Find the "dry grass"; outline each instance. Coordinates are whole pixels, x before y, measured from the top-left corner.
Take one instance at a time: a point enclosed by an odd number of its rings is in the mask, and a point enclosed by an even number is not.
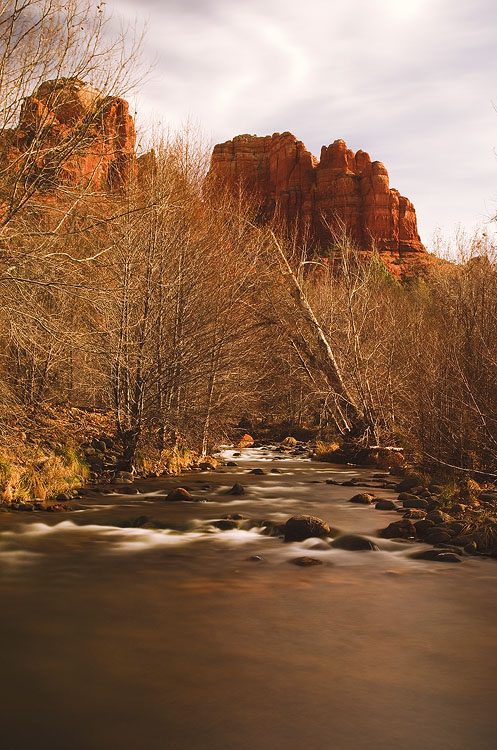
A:
[[[333,463],[334,459],[334,455],[338,449],[339,450],[340,446],[338,442],[333,442],[325,443],[318,440],[316,447],[316,453],[315,457],[317,461],[329,462]]]
[[[168,448],[159,453],[151,450],[146,453],[137,452],[135,464],[141,473],[148,474],[154,473],[158,475],[164,474],[177,475],[186,470],[198,461],[199,454],[185,447],[179,447],[177,448]]]
[[[35,498],[45,501],[54,498],[57,494],[74,488],[81,485],[88,476],[90,470],[83,457],[74,446],[67,445],[53,451],[42,451],[39,447],[26,446],[24,452],[18,452],[15,456],[4,451],[0,453],[0,498],[2,502],[7,503],[18,500],[29,500]]]

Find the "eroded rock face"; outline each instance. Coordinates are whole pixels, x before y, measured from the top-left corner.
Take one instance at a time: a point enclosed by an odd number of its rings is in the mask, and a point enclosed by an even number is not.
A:
[[[70,186],[86,186],[95,191],[114,190],[125,186],[136,173],[137,163],[135,152],[135,128],[127,102],[121,98],[101,96],[99,92],[77,79],[61,79],[42,83],[34,93],[23,102],[18,127],[9,134],[10,148],[6,158],[13,163],[26,164],[22,159],[35,158],[30,168],[33,175],[38,170],[43,172],[43,187],[49,191],[59,184]],[[63,155],[64,150],[69,154],[66,159]]]
[[[361,150],[355,153],[349,149],[343,140],[337,140],[328,147],[323,146],[319,161],[289,132],[262,137],[242,134],[229,141],[215,146],[212,154],[209,179],[235,185],[241,182],[259,200],[262,217],[279,219],[285,228],[297,227],[301,237],[306,237],[322,251],[326,251],[331,242],[331,232],[342,222],[361,250],[369,251],[376,247],[388,266],[397,264],[427,255],[418,235],[415,209],[410,201],[389,185],[388,171],[380,161],[371,161],[368,154]]]

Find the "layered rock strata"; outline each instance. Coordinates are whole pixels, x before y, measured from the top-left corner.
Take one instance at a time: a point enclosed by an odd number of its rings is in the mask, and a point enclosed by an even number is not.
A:
[[[72,187],[83,185],[97,192],[120,189],[136,174],[137,166],[135,152],[135,129],[127,101],[117,97],[105,97],[80,80],[72,78],[44,82],[23,102],[17,128],[4,132],[1,145],[2,161],[11,164],[13,171],[24,172],[26,179],[38,179],[39,186],[49,191],[60,185]]]
[[[427,254],[418,234],[415,209],[410,201],[389,185],[388,171],[380,161],[371,161],[369,154],[361,150],[354,153],[343,140],[337,140],[328,147],[323,146],[319,161],[289,132],[262,137],[241,135],[214,147],[210,165],[209,180],[235,185],[241,184],[256,197],[262,217],[275,218],[289,231],[297,230],[300,237],[325,254],[332,243],[332,233],[343,225],[362,251],[378,250],[388,267],[426,260]],[[398,268],[394,268],[395,275],[401,275]]]

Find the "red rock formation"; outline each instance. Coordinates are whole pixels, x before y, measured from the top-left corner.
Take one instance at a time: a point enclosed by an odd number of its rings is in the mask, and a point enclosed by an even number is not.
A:
[[[133,120],[129,114],[127,102],[120,98],[104,97],[78,79],[59,79],[42,83],[37,90],[23,102],[18,127],[8,134],[8,151],[2,155],[17,168],[29,169],[31,175],[43,173],[43,185],[49,190],[61,184],[67,186],[85,186],[96,192],[121,188],[136,174],[135,141],[135,132]],[[26,159],[32,160],[26,168]]]
[[[368,154],[361,150],[354,154],[341,139],[322,149],[319,162],[290,132],[263,137],[242,134],[225,143],[216,145],[212,154],[209,178],[233,184],[240,182],[256,195],[263,215],[278,218],[286,228],[297,227],[302,236],[307,229],[310,241],[323,251],[331,244],[331,230],[341,221],[362,250],[378,249],[388,267],[410,263],[427,255],[418,235],[415,210],[411,202],[389,186],[388,172],[380,161],[372,162]],[[394,268],[395,276],[402,275],[398,268]]]

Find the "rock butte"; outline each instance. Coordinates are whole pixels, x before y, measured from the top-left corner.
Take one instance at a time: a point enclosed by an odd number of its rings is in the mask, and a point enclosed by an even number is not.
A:
[[[322,149],[319,162],[290,132],[268,136],[240,135],[214,148],[208,178],[211,184],[220,181],[234,186],[241,182],[257,199],[262,219],[276,219],[284,229],[297,228],[299,238],[324,255],[331,244],[331,230],[342,222],[362,252],[370,252],[375,246],[392,274],[400,279],[418,275],[436,259],[427,253],[419,238],[415,211],[411,202],[389,186],[388,172],[380,161],[372,162],[368,154],[360,150],[354,154],[341,139]],[[45,173],[46,179],[41,188],[52,202],[57,185],[85,187],[95,194],[122,189],[138,175],[153,169],[154,157],[152,153],[137,157],[134,122],[125,99],[102,95],[78,78],[43,82],[23,103],[17,128],[3,132],[0,141],[0,161],[11,163],[14,173],[23,163],[23,157],[30,160],[34,141],[43,131],[43,146],[35,152],[36,168]],[[63,161],[55,180],[50,179],[50,164],[55,151],[67,147],[71,155]]]
[[[371,161],[369,154],[361,150],[354,153],[343,140],[337,140],[328,147],[322,147],[319,161],[289,132],[262,137],[251,135],[241,135],[214,147],[210,165],[209,180],[235,186],[241,183],[257,200],[262,218],[276,219],[284,229],[297,228],[300,238],[307,238],[310,246],[322,252],[331,246],[331,230],[343,224],[362,252],[369,252],[375,247],[379,252],[388,269],[397,277],[406,277],[419,274],[432,258],[426,251],[419,238],[414,205],[395,189],[389,187],[388,171],[380,161]]]
[[[36,167],[47,175],[45,189],[50,192],[50,163],[55,150],[67,147],[71,154],[63,163],[57,175],[57,183],[68,186],[85,185],[96,191],[103,191],[119,189],[129,182],[137,173],[137,160],[135,154],[135,131],[133,119],[129,113],[128,103],[121,98],[105,96],[76,78],[43,82],[34,93],[23,101],[17,128],[3,133],[0,148],[2,159],[15,165],[23,163],[22,155],[28,155],[34,147],[36,156]],[[33,142],[43,133],[40,149]]]

